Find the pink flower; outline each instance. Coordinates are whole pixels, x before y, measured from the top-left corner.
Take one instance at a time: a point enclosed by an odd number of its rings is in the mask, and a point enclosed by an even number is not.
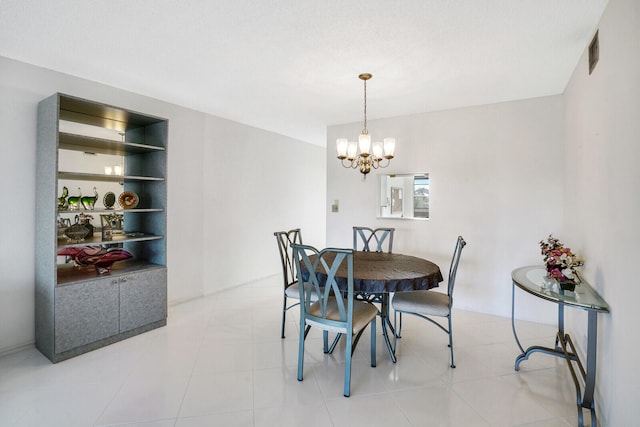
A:
[[[551,277],[558,280],[562,280],[565,278],[560,269],[556,268],[554,268],[549,272]]]

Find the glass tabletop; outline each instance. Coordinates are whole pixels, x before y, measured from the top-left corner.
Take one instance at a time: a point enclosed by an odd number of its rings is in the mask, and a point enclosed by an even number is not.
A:
[[[523,290],[544,299],[558,303],[562,303],[566,305],[589,310],[608,312],[610,307],[604,300],[586,281],[580,274],[580,283],[575,287],[575,291],[566,291],[559,289],[558,282],[547,277],[547,272],[544,266],[539,265],[537,266],[528,266],[518,268],[512,271],[512,279],[514,284]]]

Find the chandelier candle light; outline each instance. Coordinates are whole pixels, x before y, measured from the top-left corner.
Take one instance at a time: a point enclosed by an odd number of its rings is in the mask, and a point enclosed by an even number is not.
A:
[[[388,137],[383,139],[383,142],[375,142],[371,143],[371,137],[368,132],[367,125],[367,115],[366,86],[367,80],[371,79],[372,75],[368,73],[363,73],[358,76],[364,83],[364,126],[358,142],[350,141],[346,138],[340,138],[336,139],[338,156],[341,161],[344,168],[359,168],[364,177],[374,168],[374,169],[387,167],[394,156],[395,144],[395,138]],[[388,160],[383,164],[384,159]],[[358,147],[360,152],[358,153]]]

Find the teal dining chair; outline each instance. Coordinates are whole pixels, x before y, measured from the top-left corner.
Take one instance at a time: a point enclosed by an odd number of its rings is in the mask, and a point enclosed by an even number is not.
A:
[[[392,253],[394,232],[395,228],[379,228],[373,229],[368,227],[354,226],[353,229],[353,248],[355,251],[359,250],[366,251],[385,252]],[[362,246],[361,250],[358,246]]]
[[[291,245],[294,244],[302,244],[301,230],[298,228],[287,231],[282,231],[274,232],[274,236],[276,237],[281,261],[283,277],[283,300],[282,315],[281,338],[285,339],[285,330],[286,314],[288,310],[298,305],[300,295],[298,287],[299,285],[295,271],[295,265]],[[310,295],[313,301],[317,299],[313,290]],[[292,299],[296,301],[295,303],[288,305],[288,299]],[[309,327],[305,330],[308,334]]]
[[[378,311],[374,305],[368,302],[355,300],[354,295],[353,266],[353,250],[329,248],[319,251],[311,246],[292,244],[294,258],[297,265],[298,281],[303,282],[303,276],[308,278],[308,287],[299,287],[300,297],[300,331],[297,380],[302,381],[303,375],[305,344],[304,331],[306,326],[322,329],[324,352],[328,354],[328,332],[336,332],[346,337],[344,386],[344,397],[350,397],[352,355],[362,334],[369,324],[371,329],[371,343],[370,348],[371,366],[376,367],[376,318]],[[346,265],[346,275],[337,276],[338,270],[342,265]],[[313,302],[311,291],[315,291],[318,299]],[[340,289],[338,282],[342,282],[345,289]]]
[[[452,314],[453,300],[453,294],[460,257],[463,249],[467,243],[462,236],[458,236],[455,247],[449,270],[447,289],[447,293],[426,290],[422,290],[405,292],[398,292],[394,294],[391,305],[394,310],[394,328],[396,332],[394,335],[394,350],[396,347],[397,338],[401,338],[402,320],[402,314],[408,314],[417,316],[434,324],[449,336],[449,344],[451,360],[451,367],[455,369],[453,346]],[[448,329],[436,321],[430,318],[430,316],[447,318],[448,322]],[[400,319],[399,326],[396,325],[398,314]]]
[[[366,252],[372,252],[370,251],[392,253],[395,228],[378,228],[374,229],[367,227],[353,226],[353,250],[356,251],[360,250]],[[370,294],[363,292],[356,294],[357,299],[383,304],[383,296],[378,294]],[[389,306],[385,305],[382,309],[385,309]]]
[[[356,251],[360,250],[366,252],[385,252],[392,253],[395,228],[379,228],[373,229],[369,227],[357,226],[353,226],[353,250]],[[374,303],[380,303],[382,307],[377,314],[381,314],[381,310],[386,310],[388,313],[388,305],[384,299],[386,296],[379,294],[372,294],[364,292],[358,292],[355,297],[359,300]],[[333,348],[340,338],[339,333],[332,347]]]

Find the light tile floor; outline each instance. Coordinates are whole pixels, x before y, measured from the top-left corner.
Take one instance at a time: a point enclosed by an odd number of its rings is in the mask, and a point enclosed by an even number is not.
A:
[[[511,331],[510,319],[463,311],[454,312],[456,369],[450,368],[446,334],[418,318],[405,316],[402,339],[398,343],[398,364],[391,363],[380,332],[377,343],[377,368],[369,366],[369,333],[365,332],[353,357],[351,398],[343,398],[344,345],[332,355],[322,354],[321,332],[312,331],[307,338],[304,381],[297,382],[298,309],[288,311],[286,340],[280,339],[281,278],[276,276],[170,308],[167,326],[54,365],[33,348],[0,358],[0,426],[153,426],[157,427],[236,426],[395,426],[572,426],[577,424],[574,387],[563,360],[539,353],[522,363],[520,372],[513,371],[518,350]],[[555,329],[550,326],[520,321],[516,323],[523,345],[553,344]],[[586,412],[586,425],[591,422]]]

